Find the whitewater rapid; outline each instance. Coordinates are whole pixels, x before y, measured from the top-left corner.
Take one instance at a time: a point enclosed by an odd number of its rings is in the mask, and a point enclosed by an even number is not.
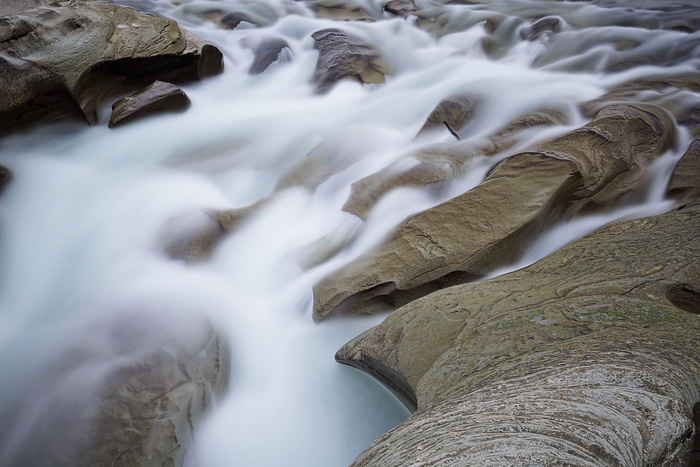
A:
[[[329,467],[346,465],[371,442],[410,415],[400,402],[370,377],[333,362],[334,351],[351,338],[382,321],[382,316],[335,318],[317,325],[311,321],[311,286],[326,274],[377,244],[390,229],[407,216],[440,203],[477,185],[495,163],[539,140],[566,132],[587,123],[578,105],[601,96],[612,87],[639,77],[672,75],[697,69],[698,60],[678,60],[669,52],[654,62],[610,72],[605,69],[614,60],[627,59],[609,43],[636,40],[655,57],[686,32],[606,24],[606,11],[592,5],[530,1],[494,2],[486,9],[463,5],[445,8],[455,31],[437,37],[415,26],[414,19],[394,18],[372,2],[358,2],[385,20],[374,22],[338,22],[318,18],[300,1],[136,1],[121,2],[172,18],[223,51],[226,70],[219,76],[183,86],[193,104],[186,113],[160,116],[112,130],[106,127],[109,103],[105,103],[98,125],[88,129],[69,124],[39,129],[0,141],[0,164],[13,170],[14,178],[0,199],[0,412],[9,411],[15,397],[32,385],[43,364],[62,346],[81,340],[80,323],[97,322],[123,310],[142,310],[168,318],[184,313],[206,313],[231,346],[231,378],[228,391],[197,430],[195,452],[188,457],[189,464],[211,467],[232,465]],[[523,114],[551,107],[567,116],[568,123],[536,130],[502,154],[474,159],[463,176],[440,190],[399,189],[382,199],[369,217],[357,240],[331,260],[305,272],[295,260],[314,241],[353,228],[359,220],[341,211],[352,183],[385,167],[406,162],[408,153],[424,144],[413,139],[438,101],[460,92],[479,94],[482,108],[460,136],[463,141],[484,139]],[[337,26],[377,47],[391,73],[384,84],[370,85],[342,82],[326,95],[315,95],[310,81],[317,59],[312,32]],[[195,223],[204,210],[242,208],[266,197],[271,201],[216,248],[211,259],[194,265],[171,259],[162,250],[163,225],[181,215]],[[691,137],[679,128],[678,145],[657,164],[647,194],[607,212],[559,225],[544,235],[511,270],[527,265],[599,226],[616,219],[660,213],[673,207],[662,195],[670,171]],[[347,167],[312,190],[299,186],[275,192],[278,181],[320,145]],[[586,27],[564,21],[559,40],[517,41],[518,28],[530,24],[516,16],[529,7],[565,16],[575,11]],[[270,35],[284,38],[290,47],[279,62],[258,76],[246,73],[255,56],[248,45]],[[510,45],[498,58],[489,57],[482,47],[486,21],[495,9],[504,23],[512,22]],[[200,14],[212,7],[249,14],[265,26],[222,30]],[[42,412],[19,417],[9,439],[16,445],[30,442],[33,424],[41,423]],[[74,396],[55,387],[38,388],[47,409]],[[453,141],[454,137],[447,132],[434,135],[429,144]]]

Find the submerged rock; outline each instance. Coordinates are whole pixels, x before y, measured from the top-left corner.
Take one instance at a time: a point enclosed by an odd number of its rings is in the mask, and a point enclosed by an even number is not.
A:
[[[342,149],[321,144],[308,153],[307,157],[280,178],[272,194],[246,207],[227,210],[209,210],[205,213],[185,213],[174,217],[167,221],[162,228],[157,241],[162,249],[171,257],[193,263],[208,258],[218,243],[226,236],[240,227],[253,214],[258,212],[279,193],[291,187],[300,187],[311,192],[331,176],[343,170],[352,164],[353,158],[343,153]]]
[[[111,127],[118,126],[151,115],[163,113],[184,111],[190,106],[190,100],[181,88],[174,84],[156,80],[153,84],[141,89],[130,96],[121,99],[113,104],[112,109],[112,114],[108,126]]]
[[[253,75],[262,73],[271,65],[279,60],[282,54],[287,50],[291,55],[291,50],[287,42],[281,38],[273,37],[262,39],[262,41],[255,47],[255,58],[248,72]]]
[[[0,135],[27,124],[73,116],[95,123],[97,119],[96,107],[104,95],[129,87],[147,84],[155,79],[176,80],[199,79],[221,72],[223,56],[218,49],[200,40],[186,30],[179,28],[175,21],[151,16],[107,2],[69,0],[61,2],[38,1],[4,2],[0,7],[0,52],[4,58],[0,59]]]
[[[700,110],[695,99],[689,99],[689,93],[696,94],[700,92],[700,73],[694,72],[683,72],[676,75],[634,80],[620,84],[599,98],[583,103],[581,109],[585,116],[592,117],[603,108],[613,103],[636,102],[642,102],[660,107],[668,111],[676,120],[679,124],[688,128],[694,137],[700,137]]]
[[[520,38],[524,40],[533,41],[538,39],[557,30],[560,24],[560,19],[555,17],[547,17],[549,18],[544,18],[537,21],[531,26],[520,29]]]
[[[458,132],[472,120],[480,104],[480,100],[477,96],[459,95],[443,99],[430,114],[422,128],[418,132],[417,137],[439,130],[448,130],[457,140],[461,140]]]
[[[382,59],[376,50],[359,39],[338,29],[327,29],[315,32],[312,36],[316,42],[316,47],[320,52],[312,80],[318,93],[328,92],[339,80],[347,79],[361,83],[383,83],[387,71]]]
[[[567,116],[553,109],[544,109],[536,112],[529,113],[515,120],[489,138],[479,142],[470,141],[445,145],[434,145],[423,148],[413,153],[410,158],[413,162],[407,169],[391,166],[357,181],[351,185],[351,193],[343,207],[343,211],[354,214],[362,219],[366,219],[370,211],[385,194],[398,187],[414,187],[439,184],[462,176],[470,161],[477,156],[490,156],[505,150],[516,144],[527,130],[548,125],[560,125],[567,122]],[[435,110],[431,115],[437,114]],[[440,119],[434,119],[435,123]],[[424,128],[428,125],[427,121]]]
[[[183,466],[192,447],[196,429],[217,396],[221,395],[228,381],[228,352],[220,337],[206,318],[200,315],[159,315],[124,313],[75,330],[75,343],[61,345],[53,355],[39,382],[15,405],[17,423],[23,423],[24,429],[20,435],[14,434],[11,440],[1,439],[3,465],[60,466]]]
[[[382,437],[356,459],[354,466],[440,465],[503,465],[687,465],[697,434],[692,419],[700,400],[700,354],[696,348],[700,327],[700,204],[663,215],[615,224],[599,230],[524,269],[478,283],[459,285],[432,293],[395,311],[384,322],[345,345],[335,356],[339,361],[365,370],[398,392],[416,412],[406,421]]]
[[[227,232],[226,226],[219,220],[219,214],[212,212],[191,212],[174,216],[166,221],[160,229],[156,243],[170,258],[183,260],[189,263],[193,263],[208,258],[215,246]]]
[[[353,227],[344,229],[340,235],[333,234],[309,246],[305,253],[305,258],[297,262],[304,270],[328,260],[356,238],[363,230],[363,224],[376,204],[387,194],[398,187],[425,187],[437,192],[442,189],[444,184],[461,177],[472,159],[479,155],[493,155],[514,145],[526,131],[544,125],[564,124],[567,120],[567,116],[550,108],[539,111],[527,114],[515,120],[491,137],[476,144],[472,141],[459,143],[433,145],[420,149],[413,153],[400,164],[395,164],[359,180],[351,185],[351,192],[341,210],[357,217],[355,221],[349,222]]]
[[[313,10],[320,18],[329,19],[337,21],[374,21],[378,19],[369,13],[362,3],[350,0],[312,0],[308,2]]]
[[[256,26],[260,26],[260,24],[248,15],[242,12],[230,12],[221,16],[218,22],[223,28],[228,29],[235,29],[243,23],[245,23]]]
[[[395,308],[437,289],[475,279],[498,266],[513,262],[536,235],[553,222],[571,217],[576,212],[609,206],[624,194],[635,190],[644,176],[644,169],[668,148],[674,131],[674,123],[664,111],[650,106],[620,105],[605,109],[590,123],[581,128],[539,145],[539,149],[509,157],[495,167],[479,186],[438,206],[409,217],[378,247],[330,274],[314,287],[314,319],[321,320],[335,310],[370,312]]]

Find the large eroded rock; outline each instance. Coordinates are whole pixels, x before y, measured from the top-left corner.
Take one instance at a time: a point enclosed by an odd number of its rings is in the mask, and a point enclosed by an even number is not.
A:
[[[601,229],[524,269],[478,283],[464,284],[437,291],[394,311],[384,322],[345,345],[335,358],[369,372],[400,394],[417,412],[362,453],[353,466],[443,465],[489,465],[664,466],[687,465],[697,434],[692,419],[700,404],[700,351],[697,338],[700,332],[700,205],[696,204],[664,215],[624,222]]]
[[[45,0],[23,0],[0,3],[0,109],[0,134],[33,122],[76,116],[94,124],[96,120],[96,107],[103,96],[121,89],[151,83],[156,79],[171,80],[199,79],[219,72],[222,67],[222,54],[213,46],[205,43],[177,25],[174,20],[154,17],[107,2],[69,0],[57,2]]]
[[[438,206],[409,217],[378,247],[330,274],[314,287],[314,319],[321,320],[336,309],[368,312],[395,308],[437,289],[475,279],[498,266],[513,262],[536,235],[549,225],[583,210],[609,206],[624,194],[635,190],[644,176],[644,169],[669,147],[675,125],[662,109],[644,105],[621,105],[604,108],[590,124],[540,145],[538,149],[510,157],[499,163],[479,186]]]

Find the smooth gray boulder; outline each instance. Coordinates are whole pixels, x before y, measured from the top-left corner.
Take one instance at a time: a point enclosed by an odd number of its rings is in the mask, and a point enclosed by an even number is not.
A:
[[[700,93],[700,72],[685,72],[675,75],[655,78],[637,79],[620,84],[598,98],[591,101],[584,102],[580,107],[584,115],[591,118],[605,107],[615,103],[636,103],[642,102],[660,107],[669,112],[681,126],[688,128],[695,139],[700,137],[700,111],[695,100],[686,98],[689,93],[695,94]]]
[[[228,29],[236,29],[242,23],[246,23],[251,25],[260,26],[259,22],[255,20],[248,15],[242,12],[230,12],[222,15],[218,22],[223,28]]]
[[[364,220],[382,197],[393,189],[403,186],[423,186],[445,182],[460,178],[473,158],[477,156],[491,156],[509,148],[518,142],[526,131],[538,127],[567,123],[567,116],[553,109],[544,109],[539,111],[526,114],[512,122],[492,136],[477,142],[473,141],[430,145],[413,152],[410,157],[416,161],[409,169],[401,169],[391,166],[361,179],[351,185],[351,193],[343,207],[343,211],[353,214]],[[439,127],[440,118],[428,118],[423,128],[433,125]],[[439,114],[436,109],[430,116],[434,117]]]

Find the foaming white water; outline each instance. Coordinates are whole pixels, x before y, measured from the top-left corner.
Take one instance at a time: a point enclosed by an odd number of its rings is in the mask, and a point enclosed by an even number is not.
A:
[[[402,219],[475,187],[496,162],[539,141],[580,126],[584,121],[577,106],[628,80],[674,75],[697,68],[696,61],[654,63],[614,72],[604,71],[611,54],[623,53],[609,44],[624,41],[639,41],[646,58],[656,45],[687,37],[677,32],[614,27],[603,9],[571,2],[494,2],[487,8],[476,5],[434,7],[450,14],[425,29],[445,27],[434,35],[416,26],[416,19],[392,19],[372,2],[364,2],[368,11],[383,21],[356,24],[317,19],[302,2],[249,0],[221,2],[136,0],[127,2],[175,18],[223,50],[227,67],[222,75],[184,87],[193,104],[185,114],[160,116],[120,128],[46,129],[0,142],[0,164],[12,169],[16,177],[0,199],[0,374],[0,410],[18,429],[0,429],[0,465],[11,465],[12,451],[36,443],[35,434],[53,405],[80,403],[71,380],[59,387],[38,384],[42,365],[72,345],[87,341],[88,332],[76,322],[110,327],[114,316],[131,311],[176,322],[182,315],[204,313],[226,337],[232,349],[231,387],[197,432],[196,450],[187,459],[192,466],[344,466],[373,440],[409,415],[399,402],[369,377],[334,363],[333,354],[343,343],[380,321],[381,317],[334,319],[315,326],[310,319],[311,288],[321,277],[376,245]],[[381,199],[365,222],[341,210],[355,181],[387,167],[412,164],[410,155],[425,144],[455,141],[447,131],[426,142],[413,139],[437,101],[455,94],[477,95],[480,103],[473,120],[459,135],[464,143],[481,141],[528,112],[554,108],[568,117],[568,123],[527,131],[515,146],[494,156],[473,158],[460,178],[444,185],[441,190],[398,188]],[[390,72],[386,83],[370,87],[342,82],[324,96],[315,95],[309,82],[318,56],[311,33],[327,27],[339,27],[378,47]],[[656,175],[646,198],[597,216],[573,220],[546,232],[511,270],[526,265],[611,220],[660,212],[671,207],[662,197],[665,180],[689,137],[682,133],[677,151],[661,159],[650,171]],[[204,210],[241,208],[260,200],[269,201],[221,243],[208,261],[192,265],[170,259],[162,252],[163,226],[197,230],[207,219]],[[517,38],[518,29],[533,22],[529,12],[548,9],[552,15],[566,15],[560,39],[526,44]],[[289,46],[285,61],[255,77],[247,73],[255,57],[251,46],[270,36],[283,38]],[[330,260],[306,272],[295,263],[301,253],[321,238],[357,238]],[[261,28],[216,29],[207,10],[246,13]],[[510,46],[496,60],[483,49],[487,18],[502,24],[501,38]],[[30,386],[38,403],[28,415],[14,412],[15,399]],[[298,183],[287,183],[291,172],[312,159],[333,169],[318,175],[304,168]],[[605,28],[598,45],[576,49],[576,40],[595,42],[598,26]],[[117,364],[107,353],[97,363],[102,372]]]

